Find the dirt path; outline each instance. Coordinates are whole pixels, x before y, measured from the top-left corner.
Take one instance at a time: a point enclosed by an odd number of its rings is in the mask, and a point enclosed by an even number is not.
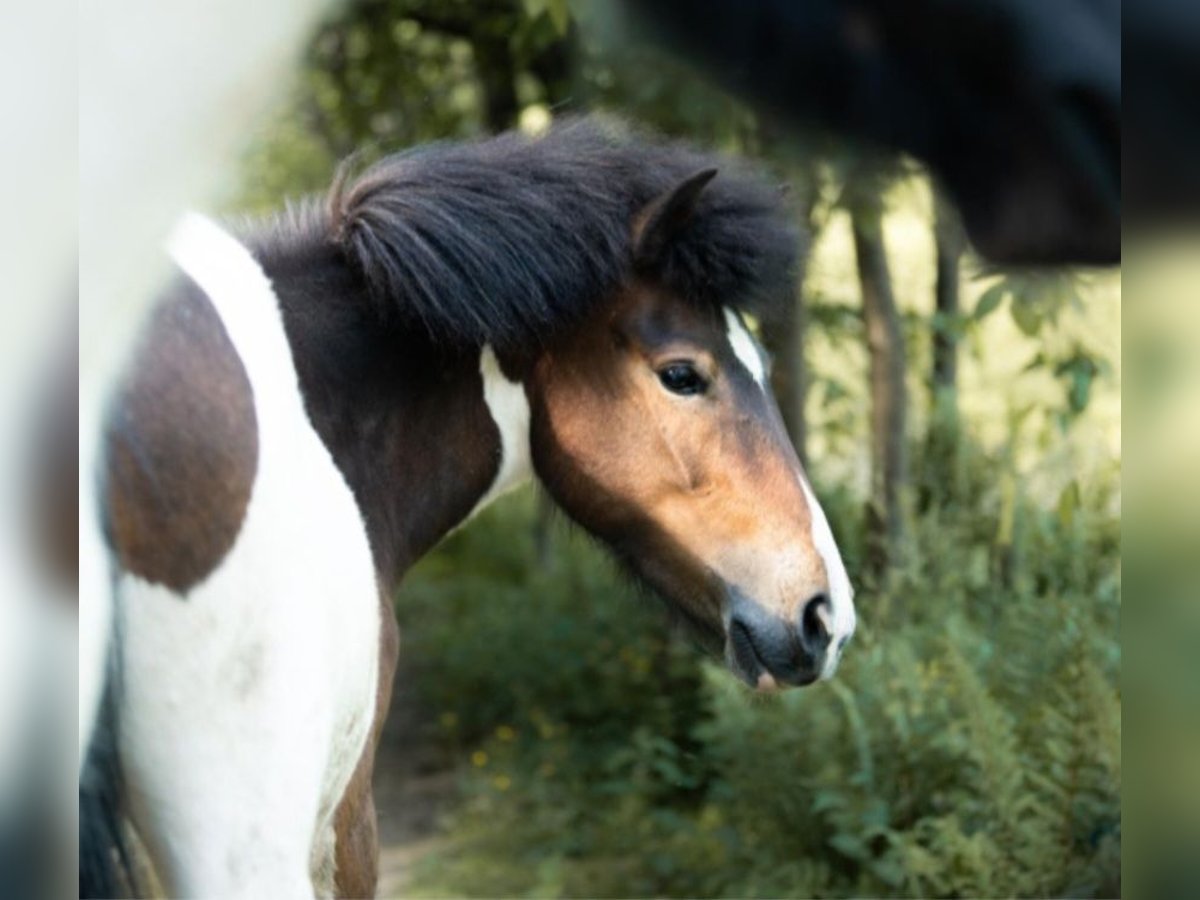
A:
[[[413,864],[438,844],[437,829],[439,817],[448,807],[454,792],[454,773],[447,769],[445,760],[438,752],[431,731],[432,724],[422,715],[413,686],[416,677],[404,663],[402,645],[400,666],[396,679],[391,706],[376,760],[374,787],[380,834],[380,875],[377,897],[382,898],[406,897]]]

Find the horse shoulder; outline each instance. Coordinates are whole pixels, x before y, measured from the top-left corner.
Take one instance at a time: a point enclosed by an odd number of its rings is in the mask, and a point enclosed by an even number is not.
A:
[[[211,302],[197,286],[182,276],[160,301],[147,324],[139,348],[114,399],[106,429],[104,477],[108,537],[121,569],[183,595],[209,575],[233,547],[246,513],[258,465],[258,435],[253,393],[245,370]]]

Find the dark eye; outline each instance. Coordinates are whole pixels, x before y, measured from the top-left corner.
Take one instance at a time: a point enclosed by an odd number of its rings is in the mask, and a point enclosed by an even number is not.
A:
[[[707,386],[707,382],[701,374],[689,363],[672,363],[658,371],[659,380],[667,390],[680,395],[693,395],[703,393]]]

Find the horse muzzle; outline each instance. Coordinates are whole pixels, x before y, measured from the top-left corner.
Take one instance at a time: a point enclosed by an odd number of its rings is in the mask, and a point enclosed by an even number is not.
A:
[[[731,670],[750,686],[766,691],[786,686],[804,686],[831,675],[850,634],[838,634],[829,596],[824,592],[815,594],[802,605],[795,619],[781,617],[735,590],[731,590],[727,617],[725,659]]]

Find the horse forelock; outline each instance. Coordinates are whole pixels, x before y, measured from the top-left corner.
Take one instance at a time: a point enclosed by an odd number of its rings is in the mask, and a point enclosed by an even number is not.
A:
[[[778,190],[735,161],[719,158],[683,144],[641,135],[612,121],[591,117],[564,121],[539,138],[513,132],[477,142],[434,144],[386,157],[354,177],[350,163],[341,167],[324,205],[311,201],[293,209],[250,243],[281,250],[306,240],[336,244],[365,281],[374,305],[389,320],[422,327],[437,344],[493,346],[502,354],[522,354],[547,345],[564,329],[579,322],[634,275],[631,243],[634,217],[657,196],[701,169],[717,167],[721,174],[707,188],[690,221],[663,252],[651,271],[638,271],[691,301],[757,310],[790,296],[796,243]]]

